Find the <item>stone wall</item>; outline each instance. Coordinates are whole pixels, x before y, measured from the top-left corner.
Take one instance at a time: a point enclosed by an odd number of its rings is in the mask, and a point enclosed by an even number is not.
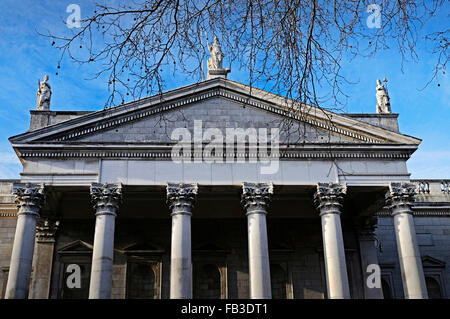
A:
[[[4,298],[9,267],[10,260],[14,238],[17,219],[15,215],[16,211],[16,206],[14,202],[14,197],[12,194],[12,184],[13,180],[0,180],[0,298]]]
[[[284,269],[286,296],[290,298],[325,298],[326,294],[321,233],[320,219],[268,219],[268,230],[271,264]],[[216,264],[222,274],[221,279],[227,281],[221,297],[234,298],[248,298],[249,289],[248,282],[248,259],[246,221],[245,217],[232,219],[210,219],[192,218],[192,243],[194,268],[196,264]],[[156,260],[160,268],[154,272],[162,278],[158,284],[161,298],[169,298],[170,258],[170,219],[142,219],[138,220],[122,219],[118,217],[116,221],[112,298],[123,298],[127,296],[126,286],[129,279],[127,261],[138,258],[148,262]],[[82,242],[92,246],[94,231],[94,219],[89,220],[62,220],[61,227],[56,244],[55,268],[63,272],[61,254],[69,245],[77,243],[68,250],[78,251],[79,256],[89,255],[89,248],[78,243]],[[348,251],[348,258],[350,276],[352,296],[356,298],[362,298],[362,290],[359,259],[353,233],[346,229],[344,221],[344,230],[345,246]],[[55,299],[61,289],[63,274],[60,273],[52,283]],[[76,257],[70,261],[76,263]]]
[[[441,286],[441,294],[448,299],[450,292],[450,217],[419,217],[415,216],[414,221],[420,252],[423,262],[425,276],[432,277],[437,280]],[[392,289],[394,298],[403,298],[403,292],[395,238],[393,220],[390,216],[379,218],[376,234],[381,242],[381,251],[379,254],[379,260],[382,268],[382,272],[386,278],[390,278],[393,285]]]

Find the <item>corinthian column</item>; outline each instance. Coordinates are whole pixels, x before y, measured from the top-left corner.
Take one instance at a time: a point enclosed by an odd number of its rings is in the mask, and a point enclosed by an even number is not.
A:
[[[248,226],[248,243],[249,265],[249,275],[250,299],[268,299],[272,298],[271,289],[270,268],[268,248],[268,244],[266,220],[267,209],[273,192],[273,185],[270,183],[243,183],[242,203],[246,211]]]
[[[318,183],[316,192],[314,197],[314,201],[321,217],[324,255],[327,285],[328,299],[349,299],[350,296],[343,239],[340,216],[344,196],[346,193],[346,185],[331,183]]]
[[[394,220],[394,228],[396,239],[402,277],[404,293],[406,299],[427,299],[428,297],[419,249],[417,242],[411,206],[413,205],[415,192],[415,185],[408,183],[391,183],[390,188],[386,195],[387,203]]]
[[[90,190],[92,202],[95,210],[96,218],[93,251],[90,284],[89,295],[89,299],[111,299],[112,275],[114,244],[115,218],[117,214],[122,197],[122,191],[121,184],[107,184],[93,183]]]
[[[15,183],[13,186],[13,193],[15,196],[18,209],[16,228],[8,278],[5,297],[7,299],[24,299],[28,297],[31,271],[35,240],[36,227],[37,217],[39,217],[39,211],[45,198],[44,191],[44,184],[38,185],[27,183]]]
[[[197,184],[175,184],[169,183],[167,186],[167,202],[171,211],[172,223],[171,246],[170,287],[170,299],[188,299],[192,298],[191,259],[191,217],[194,204],[198,190]]]

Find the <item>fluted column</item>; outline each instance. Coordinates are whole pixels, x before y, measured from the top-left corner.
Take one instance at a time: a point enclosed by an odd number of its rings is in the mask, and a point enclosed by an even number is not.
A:
[[[59,228],[60,222],[57,220],[52,219],[45,217],[47,218],[39,218],[36,229],[36,240],[34,257],[33,262],[33,266],[34,270],[31,285],[31,290],[29,294],[29,299],[48,299],[50,292],[50,286],[53,262],[55,239],[56,234]]]
[[[391,183],[390,188],[386,195],[387,204],[394,219],[394,230],[396,238],[399,259],[402,276],[404,294],[406,299],[427,299],[428,297],[423,270],[420,254],[417,242],[416,235],[411,207],[414,203],[415,185],[408,183]]]
[[[273,185],[270,183],[243,183],[242,203],[246,211],[248,231],[249,276],[250,299],[268,299],[272,298],[271,289],[270,269],[266,219],[267,211],[273,191]]]
[[[191,217],[195,200],[198,190],[197,184],[177,184],[169,183],[167,186],[167,201],[171,213],[172,223],[171,246],[170,287],[170,299],[188,299],[192,298],[192,277],[191,227]]]
[[[122,197],[122,191],[121,184],[107,184],[93,183],[90,190],[96,218],[94,240],[89,293],[89,299],[111,299],[112,277],[112,273],[114,246],[115,217],[116,217]]]
[[[378,252],[377,247],[377,240],[375,236],[375,229],[378,221],[376,216],[370,215],[372,216],[362,216],[356,219],[356,227],[360,249],[361,265],[363,274],[364,294],[365,299],[383,299],[383,294],[382,290],[380,273],[375,273],[373,272],[379,270]],[[374,270],[371,265],[374,265],[378,268]],[[378,278],[373,278],[374,274]],[[368,271],[368,267],[371,266]]]
[[[327,285],[328,299],[349,299],[350,296],[344,246],[340,216],[343,200],[346,193],[346,185],[331,183],[318,183],[316,192],[314,197],[314,201],[321,217],[324,255]]]
[[[35,240],[36,224],[40,209],[43,204],[45,197],[43,184],[38,185],[27,183],[15,183],[13,186],[13,193],[15,196],[18,209],[16,228],[8,278],[5,297],[7,299],[24,299],[28,297],[31,272]]]

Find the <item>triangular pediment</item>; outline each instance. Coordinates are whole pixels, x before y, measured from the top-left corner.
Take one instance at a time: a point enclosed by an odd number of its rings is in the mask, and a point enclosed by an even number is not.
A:
[[[194,102],[181,107],[152,115],[145,116],[128,122],[123,122],[110,128],[99,130],[90,134],[84,134],[67,138],[59,136],[45,140],[51,142],[94,143],[134,143],[157,144],[170,144],[178,141],[178,135],[174,134],[179,127],[188,129],[192,137],[199,132],[203,135],[207,129],[218,129],[224,139],[228,129],[238,128],[256,132],[261,128],[267,129],[269,134],[272,128],[278,128],[280,132],[280,143],[285,144],[308,143],[359,143],[364,142],[364,137],[350,136],[336,132],[331,132],[325,128],[315,126],[301,121],[289,120],[282,115],[252,106],[247,106],[242,103],[228,99],[222,96],[214,96],[207,99]],[[205,138],[205,142],[209,142],[210,138]]]
[[[170,137],[175,128],[188,128],[192,133],[195,125],[201,122],[204,130],[211,128],[217,128],[223,131],[227,128],[268,128],[280,128],[280,143],[292,145],[299,144],[387,144],[418,145],[421,140],[342,115],[312,107],[302,107],[300,113],[298,106],[279,96],[232,81],[224,79],[213,79],[112,108],[83,115],[77,118],[9,138],[15,148],[22,147],[44,148],[48,146],[101,145],[139,144],[152,145],[166,145],[177,142]]]
[[[76,240],[62,247],[58,250],[58,253],[92,253],[94,247],[90,244],[80,240]]]

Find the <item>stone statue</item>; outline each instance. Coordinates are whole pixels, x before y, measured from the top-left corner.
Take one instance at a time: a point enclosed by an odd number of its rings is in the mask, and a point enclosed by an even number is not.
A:
[[[377,101],[376,109],[377,113],[391,113],[390,103],[390,99],[387,90],[384,85],[383,86],[380,80],[381,79],[377,79],[377,84],[378,84],[376,89],[377,91],[376,95]],[[387,82],[386,77],[383,82]]]
[[[43,82],[42,83],[39,79],[38,81],[37,102],[37,110],[48,110],[50,109],[50,105],[51,97],[52,93],[50,84],[48,83],[49,77],[50,76],[46,75]]]
[[[207,75],[207,79],[211,79],[219,77],[222,78],[226,78],[228,73],[230,72],[230,68],[224,69],[223,66],[223,57],[225,56],[221,49],[219,41],[217,37],[214,37],[214,41],[211,46],[207,43],[208,49],[210,53],[211,57],[207,61],[207,66],[208,70]]]
[[[222,65],[223,57],[225,56],[222,51],[221,48],[219,41],[217,37],[214,37],[214,41],[212,45],[210,47],[208,41],[207,43],[208,49],[210,53],[211,57],[207,60],[207,66],[208,70],[221,70],[223,69]]]

